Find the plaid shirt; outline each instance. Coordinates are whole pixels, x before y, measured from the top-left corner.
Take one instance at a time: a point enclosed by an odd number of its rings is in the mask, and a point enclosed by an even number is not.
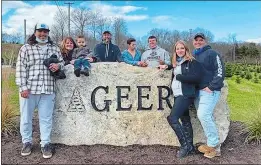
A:
[[[38,44],[32,45],[26,44],[21,47],[18,56],[16,67],[16,83],[19,87],[19,91],[30,90],[31,95],[32,94],[40,94],[44,92],[46,94],[50,94],[54,93],[55,89],[55,81],[54,77],[50,75],[50,70],[45,65],[44,67],[43,61],[48,58],[53,54],[57,55],[60,62],[60,69],[63,69],[64,62],[62,57],[61,54],[59,47],[55,45],[52,45],[48,43],[47,46],[47,51],[43,53],[42,49],[41,48]],[[42,91],[42,85],[44,85],[44,89]]]

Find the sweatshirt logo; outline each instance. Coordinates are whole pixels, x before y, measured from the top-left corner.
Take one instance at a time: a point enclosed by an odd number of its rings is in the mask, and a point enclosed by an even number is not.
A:
[[[156,51],[152,51],[150,54],[150,56],[156,56],[157,54],[157,52]]]
[[[216,58],[218,66],[218,75],[216,76],[222,77],[222,68],[221,61],[218,55],[217,54]]]

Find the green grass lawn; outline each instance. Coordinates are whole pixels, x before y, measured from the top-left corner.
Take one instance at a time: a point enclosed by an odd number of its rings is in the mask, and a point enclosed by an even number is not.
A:
[[[260,110],[261,104],[261,83],[259,82],[258,84],[254,83],[250,80],[250,81],[243,79],[241,79],[241,83],[237,84],[235,80],[235,76],[231,77],[233,78],[226,79],[228,83],[229,88],[228,99],[229,109],[230,107],[231,112],[230,116],[231,120],[236,121],[244,121],[249,120],[249,114],[250,114],[256,111]]]

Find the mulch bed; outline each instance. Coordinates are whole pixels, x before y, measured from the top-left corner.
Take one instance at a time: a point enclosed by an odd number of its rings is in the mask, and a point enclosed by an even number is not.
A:
[[[39,144],[40,140],[39,133],[39,129],[37,115],[35,115],[33,122],[33,140],[34,146],[32,154],[26,157],[22,157],[20,154],[21,146],[21,137],[19,133],[12,136],[2,135],[2,147],[1,154],[2,164],[261,164],[261,145],[256,145],[255,143],[245,144],[244,143],[245,136],[239,133],[243,127],[240,122],[231,122],[229,134],[222,146],[222,156],[211,159],[206,158],[201,154],[192,155],[182,159],[178,159],[175,157],[178,147],[173,146],[153,145],[146,146],[138,145],[134,145],[122,147],[107,145],[93,145],[89,146],[85,145],[79,146],[68,146],[61,144],[56,144],[56,151],[51,159],[43,159],[41,153]]]

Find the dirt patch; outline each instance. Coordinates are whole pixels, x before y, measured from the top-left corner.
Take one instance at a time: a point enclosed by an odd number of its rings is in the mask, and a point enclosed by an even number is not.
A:
[[[178,159],[175,157],[178,147],[171,146],[155,145],[146,146],[138,145],[134,145],[122,147],[107,145],[94,145],[88,146],[84,145],[80,146],[68,146],[60,144],[56,144],[56,152],[52,158],[47,160],[42,157],[40,150],[39,141],[40,143],[38,120],[35,115],[33,122],[33,138],[34,147],[31,156],[23,157],[20,155],[21,145],[21,137],[19,134],[11,136],[2,135],[2,164],[117,164],[189,164],[257,164],[261,164],[261,145],[257,145],[253,143],[249,144],[244,144],[244,136],[240,132],[244,126],[239,122],[231,122],[230,131],[226,140],[222,146],[222,156],[211,159],[206,158],[201,154],[192,155],[182,159]]]

